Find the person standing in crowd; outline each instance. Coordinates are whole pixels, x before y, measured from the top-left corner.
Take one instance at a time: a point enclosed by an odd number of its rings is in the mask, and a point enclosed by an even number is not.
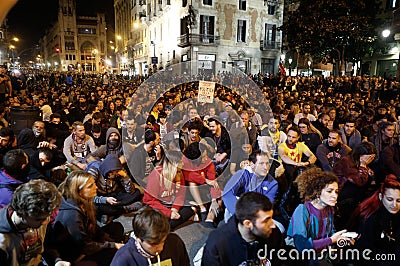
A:
[[[353,220],[358,222],[358,232],[360,237],[356,242],[355,247],[361,250],[372,250],[373,254],[369,256],[373,258],[377,254],[393,254],[397,257],[400,256],[400,183],[394,175],[388,175],[380,187],[375,193],[360,204],[355,211],[353,216]],[[398,265],[398,261],[366,261],[367,265]]]
[[[334,129],[330,131],[327,139],[323,141],[323,143],[318,146],[316,152],[316,156],[318,160],[319,165],[321,166],[323,170],[328,171],[332,171],[336,163],[342,158],[351,152],[351,148],[345,144],[341,143],[341,135],[339,130]]]
[[[97,194],[97,189],[94,178],[91,174],[78,170],[71,173],[58,188],[63,195],[61,207],[58,214],[57,214],[53,228],[53,232],[56,237],[55,246],[61,255],[61,257],[73,262],[76,265],[94,265],[90,264],[109,266],[117,250],[124,245],[120,243],[123,239],[123,227],[120,223],[112,222],[105,227],[99,228],[96,223],[96,212],[94,204],[94,198]]]
[[[59,258],[52,257],[57,253],[52,252],[44,246],[46,232],[51,214],[61,205],[61,196],[54,184],[41,180],[32,180],[17,188],[11,200],[10,205],[0,210],[0,265],[41,265],[42,261],[42,255],[44,255],[47,263],[57,266],[70,266],[70,263]]]
[[[12,85],[10,77],[6,74],[7,72],[7,66],[5,65],[0,65],[0,102],[3,103],[4,103],[6,99],[6,95],[8,95],[10,98],[12,95]]]
[[[260,258],[257,253],[267,245],[269,250],[270,248],[279,249],[282,243],[282,237],[280,232],[276,227],[272,218],[273,214],[273,205],[267,197],[257,192],[247,192],[240,197],[236,204],[235,211],[235,215],[229,219],[228,223],[221,226],[215,230],[210,232],[204,248],[201,265],[258,265],[270,265],[267,260],[272,259],[272,265],[275,261],[274,258]]]
[[[87,168],[86,160],[86,156],[97,149],[93,140],[90,136],[85,133],[84,123],[77,121],[72,124],[72,134],[65,139],[64,143],[63,152],[71,169],[75,170],[79,169],[84,170]]]
[[[190,265],[190,261],[184,242],[175,233],[170,233],[170,226],[167,218],[161,211],[153,209],[149,207],[144,207],[136,213],[132,221],[133,232],[128,242],[121,248],[116,253],[111,263],[111,266],[132,266],[155,265],[164,265],[185,266]]]
[[[297,183],[300,197],[304,199],[304,204],[300,204],[295,210],[291,218],[287,233],[286,243],[290,246],[294,246],[299,251],[314,249],[318,254],[317,261],[311,261],[310,265],[331,265],[329,262],[327,248],[341,239],[354,243],[354,240],[347,238],[343,235],[347,230],[335,232],[334,221],[334,206],[336,205],[338,197],[338,178],[330,172],[325,172],[318,168],[312,168],[305,171],[296,178],[295,183]]]

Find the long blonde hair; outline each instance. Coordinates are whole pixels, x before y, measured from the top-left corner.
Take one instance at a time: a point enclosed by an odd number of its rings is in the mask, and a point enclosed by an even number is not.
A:
[[[66,179],[60,184],[59,189],[63,196],[65,200],[69,200],[75,202],[83,211],[87,215],[88,219],[88,228],[90,233],[94,234],[96,226],[96,218],[95,213],[96,213],[93,199],[86,199],[81,196],[80,192],[84,187],[89,180],[94,177],[90,174],[81,170],[77,170],[79,171],[74,171],[70,173]]]
[[[181,152],[171,150],[173,151],[168,151],[168,152],[165,156],[163,162],[162,176],[164,179],[164,184],[167,189],[167,190],[171,190],[172,184],[173,183],[177,181],[176,179],[178,174],[179,174],[178,169],[179,171],[178,166],[181,161],[182,157],[182,156]]]

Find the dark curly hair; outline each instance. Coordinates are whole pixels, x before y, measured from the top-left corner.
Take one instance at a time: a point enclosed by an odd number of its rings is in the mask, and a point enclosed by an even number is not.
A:
[[[16,189],[11,201],[11,209],[15,211],[19,216],[26,216],[35,217],[46,216],[44,215],[50,216],[54,210],[60,206],[61,202],[61,195],[58,190],[56,186],[52,183],[39,179],[37,180],[31,180],[27,183],[21,185]]]
[[[308,169],[299,175],[294,182],[297,184],[301,199],[303,197],[305,201],[309,201],[318,198],[320,195],[322,190],[328,185],[335,182],[338,183],[338,179],[336,175],[331,172],[327,172],[317,167],[313,167]]]

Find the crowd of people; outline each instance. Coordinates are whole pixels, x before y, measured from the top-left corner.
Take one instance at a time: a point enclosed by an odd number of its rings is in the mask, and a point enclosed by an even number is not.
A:
[[[96,74],[30,71],[8,71],[0,66],[0,199],[1,217],[0,238],[13,239],[8,242],[1,241],[0,265],[38,265],[41,260],[50,265],[146,265],[168,261],[175,265],[190,265],[184,242],[171,231],[196,221],[213,230],[202,251],[202,265],[267,265],[268,260],[278,264],[290,264],[274,256],[260,257],[258,251],[266,245],[278,249],[314,250],[320,257],[302,261],[313,265],[326,265],[347,262],[333,260],[324,250],[345,241],[348,248],[371,249],[374,254],[384,253],[400,255],[400,154],[399,137],[400,101],[397,81],[377,77],[287,77],[280,75],[248,75],[221,71],[214,75],[197,75],[177,74],[166,70],[150,77],[136,76],[130,79],[109,73]],[[17,131],[13,124],[13,108],[39,107],[42,114],[30,127]],[[199,84],[198,79],[215,82],[213,103],[198,102]],[[132,215],[133,233],[126,238],[122,225],[114,220],[122,215]],[[358,233],[358,240],[349,231]]]

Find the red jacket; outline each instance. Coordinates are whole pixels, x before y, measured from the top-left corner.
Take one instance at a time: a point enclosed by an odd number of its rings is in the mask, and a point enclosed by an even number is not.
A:
[[[217,179],[216,178],[216,173],[214,165],[211,160],[207,165],[196,165],[192,163],[192,162],[185,158],[184,159],[184,165],[183,169],[194,169],[192,170],[182,170],[184,177],[186,182],[192,182],[197,184],[200,185],[206,184],[206,179],[213,180]],[[211,187],[210,190],[211,198],[215,199],[221,197],[221,191],[222,190]]]
[[[183,206],[184,202],[186,189],[184,185],[182,173],[178,172],[172,185],[171,186],[171,190],[167,190],[164,179],[162,176],[162,166],[157,166],[150,174],[148,177],[148,183],[144,194],[143,201],[146,204],[150,205],[152,208],[157,209],[164,213],[168,217],[170,217],[172,212],[170,208],[165,205],[172,204],[172,208],[179,210]]]

